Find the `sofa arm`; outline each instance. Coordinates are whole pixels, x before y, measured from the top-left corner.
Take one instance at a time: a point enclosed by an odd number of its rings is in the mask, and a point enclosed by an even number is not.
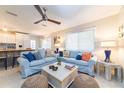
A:
[[[92,60],[91,59],[88,63],[89,68],[88,66],[89,70],[89,75],[94,76],[95,76],[95,67],[96,61]]]
[[[94,66],[96,63],[97,62],[93,60],[89,60],[88,65],[90,66]]]
[[[29,67],[30,62],[26,59],[21,57],[20,57],[16,60],[19,62],[20,66],[27,67]]]

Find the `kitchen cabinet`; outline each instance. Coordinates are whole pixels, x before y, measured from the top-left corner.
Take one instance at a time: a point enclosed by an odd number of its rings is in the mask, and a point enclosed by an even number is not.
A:
[[[0,43],[16,43],[16,41],[15,32],[8,32],[0,31]]]

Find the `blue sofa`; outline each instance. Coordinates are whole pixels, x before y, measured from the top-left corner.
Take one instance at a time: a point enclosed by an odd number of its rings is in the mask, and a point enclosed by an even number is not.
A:
[[[38,52],[39,54],[42,58],[40,59],[39,60],[36,56],[36,60],[34,60],[30,62],[25,58],[23,54],[26,54],[30,52],[23,52],[21,53],[19,58],[16,60],[18,61],[20,65],[21,77],[24,78],[25,78],[35,73],[40,72],[42,67],[48,65],[48,64],[52,64],[52,63],[56,62],[56,57],[46,57],[45,54],[46,53],[44,49],[40,49],[37,51],[32,51],[32,53],[34,53]]]
[[[84,52],[76,51],[69,51],[69,56],[67,57],[61,57],[61,60],[66,63],[74,64],[74,65],[78,66],[78,71],[81,72],[89,74],[90,76],[94,76],[95,75],[94,70],[94,65],[96,64],[96,60],[93,58],[90,59],[89,62],[88,62],[81,60],[76,60],[76,56],[79,54],[82,54]]]
[[[33,74],[41,71],[42,67],[56,62],[57,60],[55,56],[46,57],[45,54],[46,56],[45,52],[46,53],[44,49],[40,49],[37,51],[33,51],[32,53],[36,53],[38,52],[39,54],[39,56],[40,54],[42,58],[40,60],[37,56],[36,59],[38,59],[31,62],[30,62],[22,55],[25,54],[30,53],[28,52],[22,52],[20,56],[17,60],[18,61],[20,65],[21,77],[24,78],[25,78]],[[68,57],[61,57],[61,60],[66,63],[73,64],[77,66],[78,66],[78,71],[89,74],[89,75],[93,76],[95,75],[94,72],[94,66],[96,62],[96,61],[92,59],[90,60],[88,61],[90,62],[86,62],[82,60],[76,60],[76,56],[79,54],[83,54],[81,52],[77,51],[68,51],[70,52]]]

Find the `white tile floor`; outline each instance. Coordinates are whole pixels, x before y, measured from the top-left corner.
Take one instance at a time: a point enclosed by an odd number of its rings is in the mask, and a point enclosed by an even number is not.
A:
[[[19,72],[19,68],[17,67],[13,68],[15,69],[9,68],[7,69],[9,70],[0,69],[0,88],[20,88],[20,86],[21,86],[25,79],[21,79],[21,77]],[[111,81],[107,81],[107,80],[102,77],[104,76],[99,76],[97,74],[95,78],[100,86],[100,87],[105,88],[120,88],[124,87],[124,82],[122,83],[118,82],[114,80]]]

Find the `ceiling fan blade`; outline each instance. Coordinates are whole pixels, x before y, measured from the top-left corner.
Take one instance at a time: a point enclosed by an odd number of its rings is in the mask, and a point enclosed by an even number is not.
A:
[[[48,18],[47,20],[54,23],[59,24],[61,24],[61,22],[53,20]]]
[[[44,14],[39,5],[34,5],[34,6],[36,9],[40,14],[43,18],[45,18],[44,15]]]
[[[7,11],[6,12],[6,13],[11,15],[14,16],[19,16],[17,14]]]
[[[33,23],[36,24],[37,24],[41,22],[42,21],[44,20],[43,19],[39,20]]]

